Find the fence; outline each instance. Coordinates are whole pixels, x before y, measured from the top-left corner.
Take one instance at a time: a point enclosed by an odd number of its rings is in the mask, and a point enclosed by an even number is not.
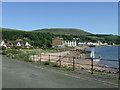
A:
[[[24,56],[24,60],[29,60],[37,62],[39,61],[41,65],[42,63],[43,62],[47,62],[57,64],[59,65],[59,68],[65,67],[68,68],[72,68],[73,72],[74,71],[81,69],[90,70],[92,75],[93,73],[94,75],[94,71],[107,72],[111,73],[110,72],[118,73],[119,75],[119,81],[120,79],[120,59],[118,60],[103,59],[97,58],[84,58],[80,56],[78,57],[73,56],[73,57],[68,56],[64,55],[66,56],[60,55],[56,55],[44,54],[40,54],[34,53],[32,54],[25,54]],[[96,60],[100,60],[102,63],[102,61],[106,62],[104,61],[109,62],[113,62],[117,64],[119,66],[117,67],[110,67],[110,66],[108,67],[104,65],[97,64],[93,61]],[[16,55],[19,56],[21,55]],[[13,59],[13,56],[12,57]]]
[[[52,55],[48,54],[48,55],[43,54],[35,55],[33,54],[30,58],[34,61],[40,61],[40,63],[42,62],[46,62],[46,61],[50,63],[54,63],[59,65],[60,69],[62,67],[72,68],[73,71],[77,70],[82,69],[90,70],[92,75],[94,72],[95,71],[106,72],[111,73],[109,72],[118,73],[119,75],[119,81],[120,79],[120,59],[118,60],[103,59],[97,58],[82,58],[81,56],[77,57],[73,56],[73,57],[66,56],[56,55]],[[112,67],[104,65],[100,65],[95,63],[94,60],[100,60],[100,62],[102,61],[106,62],[104,61],[109,62],[113,62],[111,63],[116,62],[118,65],[118,67]]]

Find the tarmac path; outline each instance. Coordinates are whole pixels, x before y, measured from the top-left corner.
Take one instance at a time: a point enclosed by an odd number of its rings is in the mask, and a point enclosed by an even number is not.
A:
[[[41,67],[39,67],[35,65],[30,63],[17,60],[13,60],[6,57],[7,56],[2,56],[2,88],[117,88],[117,87],[113,85],[100,82],[95,80],[91,80],[80,78],[73,77],[68,75],[66,75],[63,73],[53,72],[55,71],[45,69]]]

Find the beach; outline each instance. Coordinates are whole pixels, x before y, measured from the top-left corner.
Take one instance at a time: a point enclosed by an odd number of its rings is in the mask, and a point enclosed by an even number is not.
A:
[[[91,59],[89,59],[88,55],[87,57],[88,53],[88,51],[86,55],[86,53],[83,53],[83,51],[84,51],[86,47],[84,48],[80,47],[83,49],[80,49],[68,51],[53,53],[41,53],[41,56],[40,58],[40,55],[35,55],[30,57],[30,59],[31,59],[37,62],[38,61],[41,59],[41,62],[50,61],[51,63],[55,63],[59,65],[60,64],[59,59],[61,62],[61,67],[72,68],[73,68],[73,57],[75,57],[74,60],[74,66],[75,70],[84,69],[90,71],[91,69]],[[110,69],[107,67],[100,66],[98,63],[100,62],[98,61],[94,61],[93,64],[93,69],[94,71],[105,72],[111,73],[115,73],[117,72],[113,69]],[[82,54],[81,53],[82,50]]]

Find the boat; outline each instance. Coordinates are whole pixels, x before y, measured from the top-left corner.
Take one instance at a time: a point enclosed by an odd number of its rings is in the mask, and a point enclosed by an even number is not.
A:
[[[90,57],[93,58],[93,61],[100,61],[100,59],[98,58],[99,59],[95,58],[95,51],[93,47],[91,51]]]
[[[100,61],[100,59],[93,59],[93,61]]]

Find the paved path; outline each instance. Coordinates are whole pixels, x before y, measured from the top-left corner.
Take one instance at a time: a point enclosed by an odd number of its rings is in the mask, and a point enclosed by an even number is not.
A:
[[[98,81],[85,79],[72,77],[73,76],[69,76],[59,72],[51,71],[45,69],[41,67],[39,67],[33,64],[27,63],[29,62],[24,62],[16,60],[11,60],[7,58],[4,55],[3,57],[3,66],[2,64],[3,68],[2,67],[3,71],[2,77],[3,79],[3,85],[2,83],[3,88],[114,88],[115,86],[108,84],[103,83]]]

